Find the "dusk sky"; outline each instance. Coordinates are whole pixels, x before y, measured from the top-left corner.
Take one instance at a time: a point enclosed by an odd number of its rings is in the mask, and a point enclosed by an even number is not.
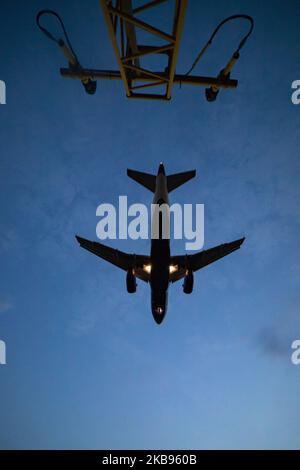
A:
[[[57,46],[39,31],[34,21],[38,11],[48,7],[60,13],[82,65],[89,68],[118,69],[98,0],[1,1],[1,56],[0,79],[6,82],[7,104],[1,106],[0,209],[0,337],[7,345],[7,365],[0,365],[0,449],[209,449],[300,448],[300,366],[291,364],[292,342],[300,337],[300,258],[299,241],[300,219],[300,106],[291,104],[292,82],[300,78],[300,1],[218,0],[211,2],[189,1],[176,72],[185,73],[217,24],[230,14],[245,13],[253,16],[256,25],[231,76],[240,80],[237,90],[222,90],[214,104],[206,101],[203,87],[174,87],[171,102],[126,100],[122,82],[102,81],[94,97],[86,95],[79,81],[61,78],[58,69],[67,65]],[[119,195],[127,195],[129,203],[151,204],[153,194],[127,177],[127,167],[155,174],[160,161],[164,162],[167,174],[196,169],[197,177],[170,194],[170,202],[205,204],[205,249],[246,236],[242,249],[196,273],[193,294],[184,295],[180,281],[170,286],[168,312],[162,326],[156,325],[151,315],[149,286],[139,281],[136,295],[126,294],[126,273],[78,247],[74,234],[96,241],[96,207],[103,202],[117,204]],[[225,25],[193,73],[215,76],[225,65],[249,26],[246,22],[238,21]],[[130,253],[149,254],[150,241],[108,240],[106,244]],[[168,31],[169,8],[167,4],[146,17]],[[185,240],[170,243],[172,254],[184,254]],[[61,32],[53,20],[43,20],[53,32]]]

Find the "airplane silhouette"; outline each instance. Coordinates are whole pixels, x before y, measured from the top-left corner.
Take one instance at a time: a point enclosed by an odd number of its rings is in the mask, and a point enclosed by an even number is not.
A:
[[[117,250],[97,242],[93,242],[78,236],[76,238],[80,246],[127,272],[126,282],[128,294],[136,292],[136,277],[151,284],[151,305],[153,317],[157,324],[161,324],[167,311],[168,291],[169,284],[184,278],[183,285],[183,292],[187,294],[192,293],[194,280],[192,273],[214,262],[240,248],[245,238],[240,239],[189,255],[171,256],[170,251],[170,239],[162,237],[162,218],[159,217],[159,235],[157,239],[151,239],[151,251],[149,256],[130,254]],[[128,169],[127,175],[154,193],[153,204],[161,205],[165,204],[169,205],[168,193],[185,183],[196,175],[195,170],[166,176],[164,166],[161,162],[157,175],[149,174]]]

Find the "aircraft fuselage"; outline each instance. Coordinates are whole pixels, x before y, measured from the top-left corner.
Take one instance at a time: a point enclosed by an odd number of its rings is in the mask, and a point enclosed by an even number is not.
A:
[[[151,272],[150,276],[151,296],[151,307],[154,320],[159,324],[162,322],[167,311],[169,278],[170,254],[170,242],[169,238],[163,238],[163,224],[169,224],[168,220],[163,220],[163,213],[159,213],[158,239],[151,239]],[[168,196],[167,181],[163,165],[161,163],[156,180],[156,189],[154,194],[153,203],[160,206],[163,204],[169,205]]]

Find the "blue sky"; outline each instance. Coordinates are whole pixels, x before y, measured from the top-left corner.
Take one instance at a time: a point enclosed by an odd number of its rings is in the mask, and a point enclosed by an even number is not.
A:
[[[242,12],[255,17],[255,31],[244,49],[232,75],[240,80],[238,89],[221,92],[216,103],[206,103],[203,88],[175,87],[171,103],[126,100],[121,82],[99,82],[96,96],[86,96],[79,82],[62,79],[58,70],[65,62],[56,47],[34,26],[37,10],[48,7],[60,12],[83,66],[115,69],[116,64],[98,1],[1,2],[1,79],[7,83],[7,104],[0,107],[1,156],[0,161],[1,194],[0,245],[1,260],[0,305],[0,339],[7,343],[7,366],[0,366],[0,448],[54,448],[300,448],[299,431],[300,413],[299,403],[300,367],[291,365],[291,342],[300,338],[299,239],[300,107],[291,104],[291,82],[300,78],[299,2],[291,0],[284,2],[237,1],[189,2],[177,71],[185,72],[219,21],[229,15]],[[77,234],[95,240],[96,208],[101,202],[117,202],[119,195],[127,194],[130,202],[150,203],[152,194],[126,177],[126,167],[154,173],[161,159],[169,173],[197,168],[197,178],[173,193],[171,202],[205,203],[205,248],[246,235],[246,241],[241,250],[196,274],[194,294],[185,296],[179,283],[170,287],[169,311],[162,326],[158,327],[151,317],[149,287],[139,283],[136,296],[128,296],[123,272],[80,249],[73,236]],[[200,75],[216,75],[231,55],[248,25],[236,22],[225,27],[195,71]],[[148,254],[150,247],[147,241],[112,241],[110,245],[127,251]],[[172,253],[184,252],[184,241],[172,243]],[[157,24],[167,27],[166,16],[163,12]]]

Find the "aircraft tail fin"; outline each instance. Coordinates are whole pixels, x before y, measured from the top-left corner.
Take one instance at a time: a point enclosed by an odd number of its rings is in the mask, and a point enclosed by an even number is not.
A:
[[[154,193],[156,188],[156,175],[150,174],[129,169],[127,169],[127,175],[134,180]],[[167,181],[167,185],[168,193],[175,189],[182,185],[191,179],[196,176],[196,170],[188,171],[171,175],[166,176]],[[159,168],[158,175],[162,174],[165,175],[163,164],[160,164]]]
[[[127,169],[127,175],[134,180],[154,193],[155,192],[156,180],[156,176],[151,174],[146,173],[133,170],[129,169]]]
[[[167,176],[167,184],[168,192],[170,192],[175,189],[184,184],[191,179],[196,176],[196,170],[191,170],[193,171],[189,171],[175,174]]]

